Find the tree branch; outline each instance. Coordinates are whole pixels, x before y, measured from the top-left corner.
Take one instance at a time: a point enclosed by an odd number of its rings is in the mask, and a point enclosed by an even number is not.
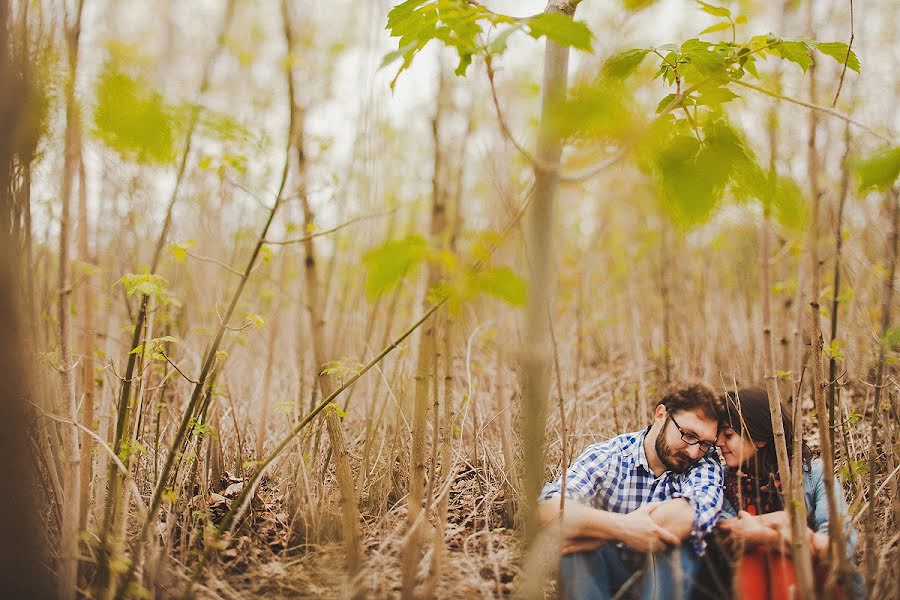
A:
[[[835,109],[814,104],[780,94],[752,84],[738,80],[732,79],[731,83],[752,89],[761,93],[780,100],[822,112],[856,126],[873,135],[889,143],[893,143],[892,138],[881,134],[864,124]]]
[[[362,221],[375,219],[395,213],[398,210],[395,208],[384,212],[367,215],[362,215],[351,219],[341,224],[329,229],[309,234],[300,238],[289,240],[263,240],[266,245],[285,245],[303,243],[312,239],[328,235],[336,232],[347,227],[352,224]]]
[[[854,16],[853,1],[849,0],[850,14],[850,34],[847,51],[843,64],[837,89],[830,108],[835,108],[842,88],[846,72],[848,67],[848,63],[851,52],[853,42],[855,37],[854,28]]]

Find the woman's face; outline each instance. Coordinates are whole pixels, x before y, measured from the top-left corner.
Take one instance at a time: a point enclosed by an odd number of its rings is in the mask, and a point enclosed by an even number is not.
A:
[[[745,437],[740,434],[730,427],[725,427],[720,433],[716,442],[728,467],[736,468],[750,461],[757,453],[759,448],[765,445],[763,442],[754,443],[749,437]]]

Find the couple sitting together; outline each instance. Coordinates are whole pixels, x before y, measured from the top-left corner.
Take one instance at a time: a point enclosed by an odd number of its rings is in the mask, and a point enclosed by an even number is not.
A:
[[[562,514],[562,553],[560,583],[563,598],[595,599],[632,594],[647,598],[788,598],[794,577],[791,561],[783,553],[790,533],[779,482],[789,476],[778,471],[767,391],[754,387],[718,396],[704,384],[689,384],[672,389],[657,403],[652,424],[642,431],[628,433],[588,447],[565,472],[565,502]],[[829,513],[821,460],[812,460],[804,445],[803,490],[808,512],[808,534],[815,567],[820,570],[828,548]],[[543,525],[559,522],[563,479],[543,487],[537,512]],[[839,481],[835,482],[836,503],[848,535],[848,548],[851,553],[856,544]],[[841,593],[843,597],[860,597],[862,587],[857,573],[851,585]],[[791,421],[783,415],[787,447],[792,448]]]

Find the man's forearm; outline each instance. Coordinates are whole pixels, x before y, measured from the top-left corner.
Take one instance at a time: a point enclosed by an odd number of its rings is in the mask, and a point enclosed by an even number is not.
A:
[[[608,541],[619,540],[619,528],[622,515],[593,508],[570,500],[566,502],[561,524],[561,530],[564,539],[589,538]],[[560,498],[555,498],[538,504],[538,515],[542,525],[546,526],[560,522]]]
[[[671,532],[682,541],[686,540],[690,535],[693,528],[694,516],[694,510],[688,501],[683,498],[678,498],[662,502],[660,506],[652,513],[651,517],[657,524]]]

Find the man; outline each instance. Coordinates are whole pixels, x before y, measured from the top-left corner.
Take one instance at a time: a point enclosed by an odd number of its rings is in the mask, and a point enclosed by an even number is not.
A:
[[[714,527],[723,505],[723,470],[715,450],[719,418],[718,401],[713,391],[703,384],[693,383],[672,388],[657,404],[652,424],[642,431],[625,434],[588,447],[567,470],[565,479],[566,501],[560,515],[561,479],[545,486],[539,499],[538,514],[543,525],[560,523],[563,543],[560,581],[563,597],[583,599],[611,598],[640,568],[645,567],[640,587],[643,598],[689,598],[693,571],[704,548],[703,536]]]

